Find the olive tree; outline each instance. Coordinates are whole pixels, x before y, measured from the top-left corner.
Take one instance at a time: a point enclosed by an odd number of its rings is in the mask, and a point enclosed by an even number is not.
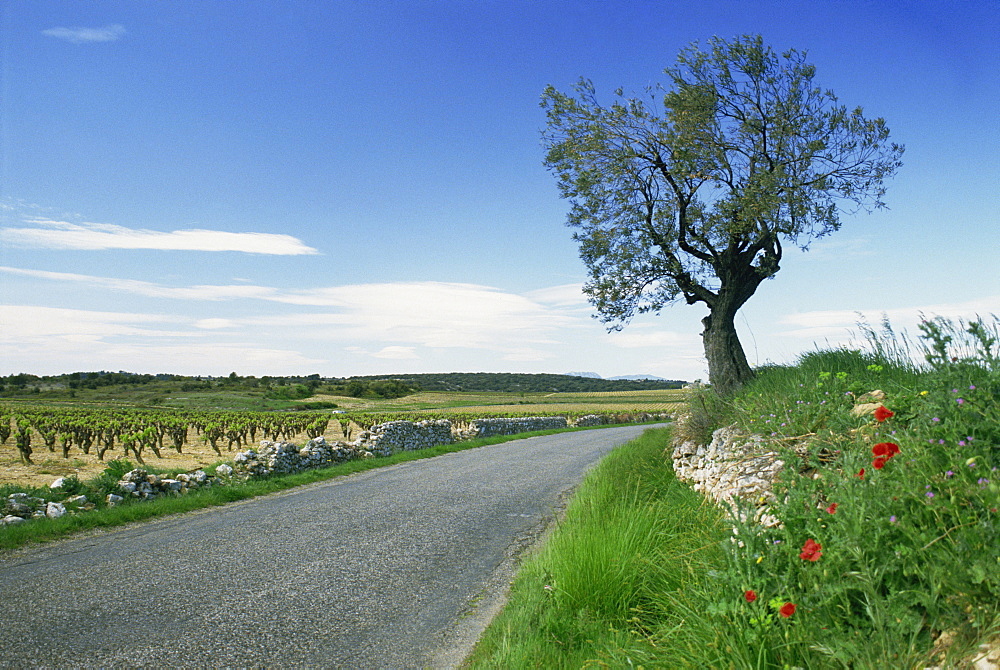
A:
[[[599,104],[593,83],[583,78],[569,95],[547,86],[541,101],[548,117],[542,140],[547,151],[545,162],[571,206],[568,218],[590,276],[583,289],[610,330],[622,328],[636,313],[656,312],[679,299],[708,306],[702,335],[710,382],[721,395],[734,392],[753,376],[735,329],[735,316],[763,281],[778,273],[785,243],[808,249],[809,242],[839,229],[841,213],[882,208],[886,181],[901,165],[902,146],[888,142],[889,131],[882,118],[866,119],[860,107],[849,111],[832,92],[814,85],[815,67],[806,62],[806,54],[793,49],[778,55],[757,36],[743,36],[730,41],[714,38],[704,52],[695,44],[681,51],[675,66],[665,70],[669,83],[650,87],[640,97],[628,97],[619,88],[611,105]]]

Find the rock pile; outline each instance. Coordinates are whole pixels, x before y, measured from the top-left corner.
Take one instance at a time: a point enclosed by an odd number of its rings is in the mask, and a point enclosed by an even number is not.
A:
[[[274,474],[286,474],[329,465],[361,457],[372,457],[369,451],[344,443],[328,444],[323,436],[309,440],[303,448],[289,442],[262,441],[259,447],[237,453],[233,460],[232,475],[242,478],[251,478],[264,477]]]
[[[761,435],[744,433],[734,425],[714,430],[710,444],[706,446],[689,439],[675,438],[672,454],[674,471],[680,479],[692,481],[694,489],[702,492],[719,502],[727,505],[737,499],[758,507],[754,516],[766,525],[778,524],[777,519],[767,513],[767,505],[774,501],[773,480],[785,465],[777,453]],[[875,390],[857,397],[851,412],[855,417],[870,415],[881,406],[886,396],[882,390]],[[684,425],[690,420],[690,415],[682,414],[677,417],[678,428],[674,435],[685,435]],[[801,441],[794,447],[797,454],[803,445],[800,438],[783,438]]]
[[[148,500],[165,495],[182,495],[193,489],[207,487],[218,483],[218,478],[209,476],[202,470],[197,470],[191,473],[182,473],[173,478],[164,478],[157,475],[148,473],[145,469],[137,468],[125,474],[118,482],[118,488],[124,496]],[[110,505],[121,501],[122,497],[114,494],[109,494],[107,501]]]
[[[762,436],[742,433],[735,425],[714,430],[710,445],[701,445],[690,439],[675,443],[672,455],[674,471],[679,479],[692,481],[694,489],[702,492],[716,501],[727,506],[739,502],[758,506],[756,517],[765,525],[777,524],[778,520],[767,513],[766,505],[775,500],[772,488],[775,476],[785,465],[775,451],[768,449]]]
[[[41,498],[35,497],[23,492],[18,492],[9,495],[3,502],[0,525],[16,525],[35,518],[58,518],[66,514],[68,510],[86,507],[93,508],[93,504],[88,502],[85,495],[74,496],[63,502],[48,502]]]

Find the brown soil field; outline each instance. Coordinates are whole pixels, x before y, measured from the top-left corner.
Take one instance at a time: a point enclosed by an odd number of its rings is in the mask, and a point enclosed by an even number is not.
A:
[[[10,484],[29,487],[47,486],[58,477],[75,475],[82,481],[95,477],[103,471],[107,461],[125,457],[119,445],[105,453],[103,462],[97,459],[96,449],[92,448],[90,454],[85,454],[74,445],[66,459],[62,458],[61,450],[57,444],[55,452],[50,452],[36,433],[31,441],[33,466],[22,464],[12,436],[0,448],[0,484]],[[147,465],[157,468],[191,471],[225,460],[230,460],[237,451],[227,451],[227,440],[219,440],[218,445],[222,453],[221,457],[212,450],[211,446],[190,430],[188,441],[183,445],[181,454],[166,445],[160,451],[162,458],[157,458],[152,451],[143,451],[143,459]],[[323,436],[329,441],[344,440],[338,422],[332,420]],[[310,438],[303,432],[289,441],[304,445]],[[137,465],[134,457],[130,452],[128,459]],[[256,444],[240,447],[245,449]]]

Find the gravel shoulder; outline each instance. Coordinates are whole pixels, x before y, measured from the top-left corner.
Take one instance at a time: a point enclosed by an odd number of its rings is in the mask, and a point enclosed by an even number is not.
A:
[[[502,604],[519,557],[539,539],[585,471],[611,449],[639,435],[649,426],[631,426],[536,437],[395,465],[260,498],[0,555],[0,590],[6,615],[0,630],[0,667],[72,667],[177,666],[399,668],[455,667]]]

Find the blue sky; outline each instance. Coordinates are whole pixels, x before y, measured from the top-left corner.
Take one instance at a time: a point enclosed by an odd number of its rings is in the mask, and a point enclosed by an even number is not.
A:
[[[737,324],[751,363],[785,362],[810,349],[847,343],[856,337],[858,314],[911,330],[920,313],[961,318],[1000,312],[1000,122],[1000,2],[974,1],[521,1],[271,2],[6,0],[0,7],[0,374],[114,370],[220,375],[357,374],[464,371],[643,373],[678,379],[708,378],[699,335],[705,308],[680,304],[635,320],[621,332],[606,333],[579,291],[586,273],[564,221],[568,208],[542,163],[540,94],[548,83],[567,91],[580,76],[591,78],[604,101],[619,87],[636,92],[659,80],[680,49],[695,41],[759,32],[773,48],[808,50],[820,86],[834,90],[844,104],[886,119],[894,141],[907,145],[903,168],[888,186],[888,211],[844,216],[842,229],[805,253],[787,252],[780,271],[743,309]]]

